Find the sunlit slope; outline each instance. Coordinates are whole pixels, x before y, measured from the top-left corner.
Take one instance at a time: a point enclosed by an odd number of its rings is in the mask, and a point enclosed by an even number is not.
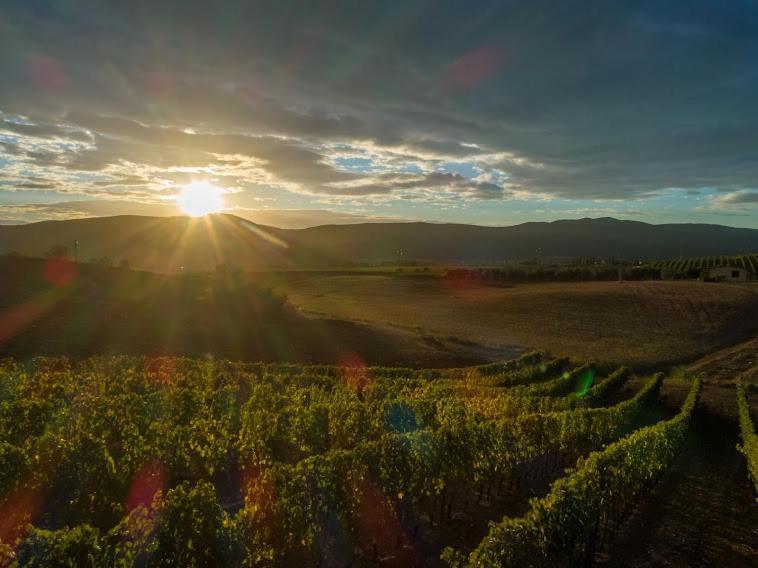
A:
[[[567,354],[643,365],[691,359],[748,337],[758,326],[758,294],[748,287],[690,282],[619,282],[531,284],[504,288],[454,283],[439,279],[405,279],[382,276],[322,276],[294,280],[282,287],[292,303],[304,310],[332,317],[390,324],[408,328],[421,328],[435,335],[456,337],[488,345],[542,346],[557,354]]]

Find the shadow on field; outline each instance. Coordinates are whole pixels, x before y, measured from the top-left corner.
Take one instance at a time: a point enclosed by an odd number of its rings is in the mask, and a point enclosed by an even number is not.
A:
[[[521,349],[490,349],[451,338],[441,339],[413,331],[333,319],[309,318],[292,308],[283,297],[249,281],[242,274],[221,270],[208,274],[165,275],[87,264],[74,263],[64,258],[37,259],[3,256],[0,265],[0,356],[30,357],[41,355],[61,355],[77,357],[105,354],[137,354],[227,358],[236,360],[361,365],[444,367],[471,365],[516,356]]]

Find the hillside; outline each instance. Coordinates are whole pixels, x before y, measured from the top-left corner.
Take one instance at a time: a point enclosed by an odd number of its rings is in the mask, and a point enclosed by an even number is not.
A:
[[[16,252],[24,255],[43,256],[53,247],[64,246],[73,249],[75,240],[79,242],[79,259],[84,260],[107,257],[116,262],[126,259],[132,267],[161,272],[214,269],[218,264],[230,264],[249,269],[266,270],[325,266],[352,262],[376,262],[396,259],[400,250],[405,259],[445,262],[479,262],[531,258],[539,254],[546,257],[607,256],[647,259],[674,257],[736,254],[758,250],[758,230],[699,224],[678,224],[658,225],[607,218],[535,222],[507,227],[487,227],[461,224],[387,223],[322,226],[298,230],[286,230],[254,224],[233,215],[213,215],[205,218],[124,216],[43,222],[17,226],[0,226],[0,253]]]
[[[406,366],[453,366],[503,358],[521,352],[519,348],[488,348],[381,325],[369,325],[341,320],[304,317],[266,287],[251,283],[233,273],[167,275],[75,263],[59,258],[44,260],[19,257],[0,257],[0,358],[10,356],[65,355],[71,357],[116,353],[153,355],[164,354],[225,357],[248,360],[332,363],[361,361],[373,365],[399,364]]]
[[[161,272],[175,272],[183,268],[187,270],[210,270],[221,264],[231,264],[248,267],[286,267],[309,263],[318,264],[325,261],[317,256],[308,257],[308,247],[299,247],[296,252],[278,239],[279,230],[253,224],[234,216],[216,215],[207,218],[128,216],[103,217],[61,221],[49,221],[25,225],[0,227],[0,252],[13,252],[36,257],[44,256],[51,247],[66,246],[73,255],[74,242],[79,241],[79,260],[86,260],[107,257],[116,263],[126,259],[132,268]]]
[[[442,337],[450,336],[484,345],[501,346],[518,346],[524,349],[542,348],[556,355],[570,355],[586,359],[608,360],[640,367],[651,367],[687,361],[749,337],[758,331],[758,294],[751,287],[695,282],[622,282],[544,283],[497,287],[432,278],[405,278],[383,275],[336,275],[302,274],[283,279],[276,289],[286,294],[290,302],[305,312],[326,317],[395,326],[411,330],[421,328],[431,335]]]
[[[396,250],[402,250],[407,258],[422,259],[477,261],[535,257],[538,253],[544,256],[572,257],[585,255],[602,257],[609,256],[632,258],[662,258],[684,255],[696,256],[693,250],[703,251],[700,255],[725,254],[728,249],[734,253],[758,250],[758,230],[733,228],[717,225],[685,224],[654,225],[633,221],[623,221],[611,218],[564,220],[552,222],[531,222],[508,227],[491,227],[451,224],[408,223],[404,224],[371,224],[315,227],[295,232],[299,242],[308,243],[318,250],[328,250],[337,255],[350,258],[372,259],[395,258]]]

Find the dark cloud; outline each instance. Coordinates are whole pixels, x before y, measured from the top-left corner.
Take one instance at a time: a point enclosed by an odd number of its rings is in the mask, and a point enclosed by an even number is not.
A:
[[[54,189],[56,186],[56,184],[51,182],[50,183],[30,182],[23,182],[15,184],[15,188],[22,189]]]
[[[102,133],[108,136],[96,136],[96,148],[80,153],[67,164],[73,169],[101,169],[110,163],[121,160],[137,163],[160,166],[182,165],[189,166],[203,166],[218,162],[217,154],[240,155],[261,160],[264,168],[281,180],[294,183],[315,184],[334,182],[355,179],[355,175],[336,170],[324,162],[324,156],[301,146],[276,137],[227,134],[190,133],[167,127],[148,126],[126,119],[74,113],[66,117],[73,122]]]
[[[98,199],[100,200],[87,200],[0,206],[0,224],[13,224],[24,222],[98,216],[133,215],[169,216],[181,214],[174,205],[157,203],[143,203],[120,200]],[[303,228],[329,224],[350,224],[372,222],[394,222],[407,220],[402,218],[354,214],[325,210],[290,209],[286,210],[272,209],[268,210],[237,208],[230,213],[260,224],[284,228]]]
[[[754,149],[758,143],[758,5],[748,1],[667,3],[643,0],[562,2],[544,0],[460,2],[257,2],[238,0],[213,4],[202,1],[33,2],[10,0],[4,3],[0,39],[0,109],[45,117],[32,125],[14,124],[4,129],[28,136],[90,140],[83,129],[95,131],[94,150],[64,150],[66,167],[94,171],[121,161],[157,165],[213,165],[220,155],[237,154],[261,160],[266,170],[281,181],[305,186],[308,191],[351,195],[404,189],[384,180],[360,180],[327,164],[318,145],[327,141],[371,141],[377,145],[463,159],[486,153],[513,155],[490,164],[508,174],[508,186],[570,198],[626,198],[652,195],[667,187],[751,188],[758,174]],[[502,187],[468,180],[435,186],[462,189],[473,199],[503,196]],[[29,156],[39,164],[54,163],[46,155]],[[202,134],[182,132],[189,126]]]
[[[456,173],[438,172],[433,172],[426,174],[385,174],[367,182],[344,184],[314,188],[317,193],[351,196],[377,195],[419,190],[433,190],[438,195],[444,197],[469,197],[475,199],[500,199],[506,194],[503,188],[493,183],[473,180],[467,178]],[[404,198],[416,198],[405,194]]]
[[[720,202],[728,204],[754,204],[758,203],[758,191],[751,191],[749,192],[738,192],[727,194],[721,197]]]
[[[95,138],[94,148],[88,149],[71,151],[65,159],[65,166],[70,170],[97,171],[105,169],[107,166],[126,162],[166,168],[175,166],[188,167],[204,167],[218,162],[217,158],[207,152],[190,148],[180,148],[169,145],[144,144],[97,134]]]
[[[27,150],[24,155],[34,164],[43,167],[47,167],[59,164],[63,155],[60,153],[47,150]]]
[[[93,182],[93,186],[142,186],[150,184],[150,180],[137,176],[125,176],[106,180],[97,180]]]
[[[422,153],[430,153],[453,158],[464,158],[474,156],[482,153],[482,149],[477,146],[471,145],[465,145],[453,140],[434,140],[426,139],[421,141],[404,142],[404,146],[411,150],[415,150]]]
[[[20,123],[6,120],[0,122],[0,131],[4,130],[27,136],[46,138],[52,138],[56,137],[79,141],[89,141],[91,138],[87,133],[53,124],[39,123]]]
[[[4,154],[11,155],[17,155],[22,153],[17,144],[12,143],[3,141],[0,141],[0,148]]]

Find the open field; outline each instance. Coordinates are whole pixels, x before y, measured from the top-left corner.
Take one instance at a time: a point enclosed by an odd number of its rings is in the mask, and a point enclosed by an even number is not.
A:
[[[75,358],[100,354],[163,354],[201,357],[208,354],[240,360],[336,364],[360,361],[366,364],[429,367],[458,366],[511,357],[523,350],[515,348],[489,348],[385,325],[367,324],[331,318],[306,318],[264,289],[246,284],[232,274],[188,275],[165,275],[72,262],[65,259],[42,259],[3,257],[0,263],[0,356],[30,357],[42,355],[63,355]]]
[[[748,337],[758,328],[758,291],[754,287],[686,282],[612,282],[537,284],[496,287],[454,282],[436,278],[408,278],[389,276],[369,276],[309,275],[302,273],[290,276],[279,275],[275,286],[286,294],[292,304],[309,314],[423,330],[432,335],[444,337],[450,336],[490,346],[533,348],[543,348],[554,354],[569,354],[580,358],[608,360],[640,366],[649,366],[690,360]]]

